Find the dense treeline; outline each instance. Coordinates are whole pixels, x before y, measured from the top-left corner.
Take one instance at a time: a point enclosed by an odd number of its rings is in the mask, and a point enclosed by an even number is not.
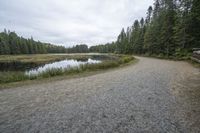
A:
[[[185,56],[195,47],[200,47],[200,4],[199,0],[155,0],[153,6],[148,7],[146,18],[141,18],[140,20],[136,20],[132,26],[127,28],[127,30],[123,29],[122,30],[116,42],[108,45],[102,45],[91,47],[91,51],[100,52],[113,52],[127,54],[143,54],[165,56]]]
[[[69,53],[87,53],[91,52],[96,53],[113,53],[115,50],[115,43],[113,42],[114,43],[109,44],[111,43],[108,43],[104,45],[92,46],[89,48],[88,47],[86,44],[77,45],[70,48],[67,48],[66,52]]]
[[[69,53],[88,53],[89,51],[89,49],[87,45],[83,44],[79,45],[77,45],[70,48],[67,48],[66,52]]]
[[[75,47],[65,49],[64,47],[34,41],[33,39],[26,39],[22,37],[17,36],[16,32],[7,32],[6,30],[0,34],[0,54],[27,54],[50,53],[82,53],[93,52],[108,53],[112,52],[126,54],[139,54],[156,55],[169,57],[170,56],[185,56],[193,50],[191,48],[200,47],[200,4],[199,0],[155,0],[153,6],[148,7],[146,18],[142,18],[139,20],[135,20],[132,26],[127,28],[125,31],[124,27],[118,37],[116,42],[108,43],[104,45],[93,46],[89,48],[85,44],[73,46]]]
[[[108,43],[104,45],[92,46],[89,48],[88,47],[86,44],[82,44],[74,46],[70,48],[67,48],[66,52],[69,53],[86,53],[90,52],[99,53],[113,53],[115,50],[115,43],[113,42],[114,43],[109,44],[111,43]]]
[[[115,43],[113,41],[112,43],[108,43],[104,45],[91,46],[89,50],[90,52],[105,53],[113,53],[115,51],[116,47]]]
[[[66,49],[64,47],[60,46],[56,46],[51,44],[39,42],[40,41],[34,41],[33,38],[29,39],[26,39],[22,37],[20,37],[14,32],[12,32],[4,30],[4,32],[1,32],[0,35],[0,53],[1,55],[6,54],[36,54],[53,53],[62,53],[66,52]]]

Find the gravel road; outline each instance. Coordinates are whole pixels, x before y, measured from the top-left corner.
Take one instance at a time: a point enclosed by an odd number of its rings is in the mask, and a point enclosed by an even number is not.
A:
[[[135,133],[141,132],[163,133],[167,132],[172,133],[200,133],[200,70],[185,62],[178,62],[141,57],[137,57],[140,61],[136,64],[131,65],[117,69],[91,76],[71,79],[40,84],[30,85],[14,88],[0,90],[0,133],[50,133],[71,132],[76,133],[115,132],[119,132],[124,133],[128,132]]]

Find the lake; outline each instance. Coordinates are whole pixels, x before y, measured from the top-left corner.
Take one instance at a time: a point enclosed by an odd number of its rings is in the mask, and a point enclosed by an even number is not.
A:
[[[86,58],[82,59],[66,59],[58,61],[55,61],[44,64],[37,64],[39,65],[32,63],[28,63],[16,62],[4,63],[0,63],[0,71],[12,71],[25,72],[25,75],[38,75],[38,74],[46,71],[50,69],[66,69],[75,67],[79,67],[80,65],[89,64],[95,64],[103,62],[101,61],[103,60],[96,58],[98,59],[89,58]]]
[[[96,60],[92,59],[89,58],[89,59],[82,61],[80,61],[72,59],[68,59],[60,61],[57,61],[52,63],[46,64],[42,66],[35,68],[25,71],[25,74],[28,75],[39,75],[37,74],[47,71],[45,70],[54,69],[64,69],[62,70],[75,67],[79,67],[80,65],[89,64],[94,64],[101,63],[101,61],[100,60]]]

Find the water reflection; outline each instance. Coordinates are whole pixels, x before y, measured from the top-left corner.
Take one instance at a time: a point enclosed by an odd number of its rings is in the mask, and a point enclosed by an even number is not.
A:
[[[65,69],[75,67],[79,67],[80,65],[89,64],[94,64],[102,62],[100,60],[96,60],[92,59],[89,58],[88,60],[84,61],[78,61],[73,59],[69,59],[68,61],[68,59],[60,61],[59,61],[52,63],[46,64],[37,68],[32,69],[25,71],[25,74],[28,75],[36,75],[42,72],[45,72],[46,70],[59,68],[61,69]]]

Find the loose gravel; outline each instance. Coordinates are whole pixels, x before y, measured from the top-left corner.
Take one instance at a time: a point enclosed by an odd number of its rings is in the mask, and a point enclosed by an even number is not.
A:
[[[93,133],[97,132],[106,133],[116,132],[127,133],[140,132],[161,133],[165,132],[172,133],[196,133],[200,132],[200,89],[200,73],[199,69],[193,67],[189,64],[185,62],[179,62],[155,59],[151,58],[137,57],[140,61],[136,65],[131,65],[99,74],[85,77],[32,85],[14,88],[0,90],[0,133],[7,133],[65,133],[69,132],[76,133]]]

